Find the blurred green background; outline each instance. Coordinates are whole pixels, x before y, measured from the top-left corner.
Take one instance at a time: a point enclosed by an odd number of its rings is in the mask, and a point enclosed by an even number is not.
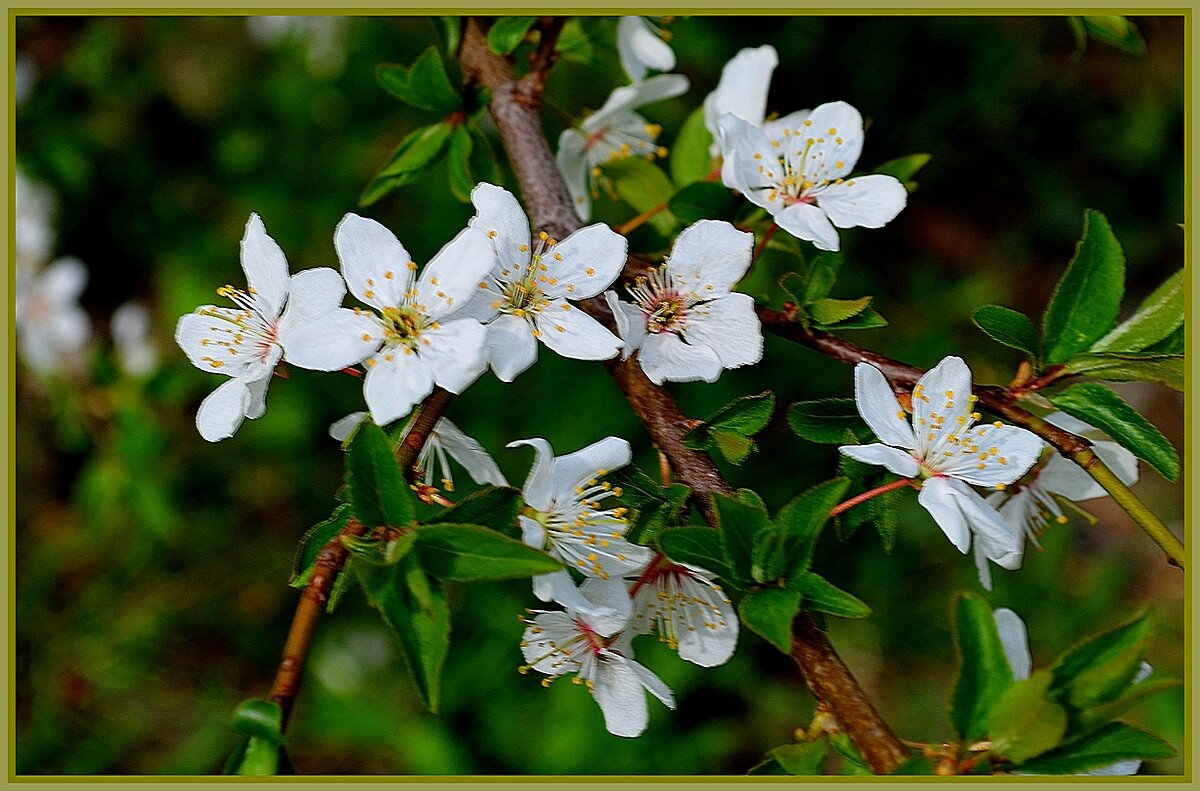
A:
[[[272,385],[266,415],[217,446],[201,441],[193,424],[195,408],[219,380],[192,367],[171,341],[175,323],[226,283],[241,284],[237,244],[250,211],[258,211],[295,270],[335,265],[332,230],[403,135],[433,119],[391,100],[374,82],[378,62],[410,63],[439,37],[427,18],[325,17],[292,19],[19,17],[15,28],[18,65],[17,162],[56,196],[51,253],[80,257],[91,271],[82,302],[96,330],[86,354],[46,376],[17,364],[17,771],[21,773],[210,773],[234,745],[229,714],[240,699],[266,694],[298,594],[286,585],[297,540],[328,513],[341,475],[340,450],[326,426],[362,405],[360,380],[299,370]],[[882,230],[842,232],[846,261],[834,296],[872,295],[892,325],[851,339],[923,368],[953,352],[967,359],[978,381],[1006,383],[1020,356],[987,340],[968,320],[973,308],[991,302],[1039,314],[1071,254],[1087,207],[1105,212],[1128,255],[1127,311],[1184,262],[1184,26],[1181,18],[1135,18],[1148,50],[1139,58],[1092,41],[1080,59],[1062,18],[693,18],[671,21],[672,44],[693,87],[685,96],[645,108],[669,146],[683,119],[716,84],[722,65],[742,47],[772,43],[781,54],[767,109],[782,113],[842,98],[871,119],[860,168],[919,151],[933,154],[904,213]],[[648,637],[637,640],[638,658],[674,688],[680,707],[671,713],[651,699],[651,728],[635,741],[607,735],[598,708],[582,689],[518,674],[521,608],[536,606],[527,582],[453,587],[454,635],[440,715],[422,711],[392,636],[356,590],[321,624],[289,737],[291,758],[302,773],[743,773],[810,719],[813,705],[792,662],[744,629],[735,659],[709,671],[686,663]],[[950,634],[950,596],[956,589],[979,590],[972,562],[955,551],[912,497],[892,556],[868,530],[841,544],[830,531],[819,547],[817,568],[873,606],[872,619],[832,622],[832,639],[888,721],[905,738],[934,742],[952,734],[945,708],[957,666]],[[1156,616],[1149,658],[1160,677],[1180,677],[1184,667],[1183,577],[1118,508],[1093,500],[1099,523],[1052,528],[1018,573],[999,572],[990,603],[1013,607],[1028,623],[1035,665],[1044,665],[1066,646],[1153,603]],[[656,453],[602,366],[559,358],[543,349],[538,365],[507,386],[486,375],[452,406],[451,417],[490,450],[513,483],[524,481],[530,453],[503,448],[510,439],[544,435],[563,454],[610,434],[627,437],[646,471],[657,470]],[[702,418],[736,396],[773,389],[781,403],[852,393],[850,369],[769,336],[762,364],[725,373],[716,385],[672,385],[687,414]],[[835,474],[836,449],[800,442],[788,429],[781,409],[744,468],[721,464],[734,484],[754,487],[775,510],[803,487]],[[472,211],[450,195],[444,165],[369,209],[423,262],[463,226]],[[590,19],[597,62],[560,64],[550,75],[545,116],[551,140],[585,107],[596,108],[625,77],[615,59],[612,19]],[[132,375],[116,361],[108,327],[113,310],[131,298],[149,305],[159,364],[150,374]],[[1161,386],[1117,386],[1181,448],[1183,398]],[[1183,749],[1183,692],[1155,696],[1130,716]],[[1179,535],[1183,532],[1183,491],[1144,465],[1137,491]],[[598,217],[620,223],[635,212],[601,201]],[[1180,773],[1182,757],[1142,771]]]

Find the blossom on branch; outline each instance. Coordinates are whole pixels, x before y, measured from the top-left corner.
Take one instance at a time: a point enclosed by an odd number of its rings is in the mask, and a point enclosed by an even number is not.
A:
[[[998,513],[970,485],[1002,489],[1022,476],[1036,461],[1044,445],[1042,439],[1022,428],[997,422],[976,426],[982,415],[972,410],[978,398],[972,394],[970,370],[961,358],[950,356],[924,374],[912,390],[912,423],[882,372],[870,363],[859,363],[855,368],[855,399],[859,414],[882,442],[865,445],[840,446],[840,453],[868,464],[881,465],[897,475],[922,481],[918,502],[928,511],[955,547],[965,555],[974,532],[991,560],[1005,568],[1020,567],[1022,544]]]
[[[894,218],[906,206],[907,190],[894,176],[879,174],[849,177],[861,152],[864,134],[861,114],[849,104],[840,101],[820,105],[810,113],[797,112],[761,128],[731,113],[719,119],[723,157],[722,179],[725,185],[744,194],[751,202],[770,211],[777,225],[800,239],[813,242],[818,249],[836,251],[841,247],[837,228],[865,227],[878,229]]]
[[[541,682],[547,687],[554,678],[575,672],[574,682],[585,686],[601,708],[607,730],[617,736],[636,737],[646,730],[649,716],[644,690],[648,691],[671,709],[676,708],[672,692],[660,678],[635,660],[628,632],[616,632],[611,624],[599,622],[589,611],[615,609],[621,606],[620,597],[628,599],[621,586],[606,585],[597,580],[587,580],[572,597],[589,605],[588,610],[581,610],[564,601],[565,612],[537,611],[527,622],[520,647],[526,663],[519,670],[525,674],[531,669],[549,676]]]
[[[568,300],[593,297],[613,282],[626,261],[627,241],[602,223],[580,228],[560,243],[541,232],[535,246],[532,242],[529,221],[515,197],[504,188],[481,182],[471,194],[477,212],[470,222],[470,228],[483,232],[495,251],[486,270],[478,274],[471,284],[476,292],[464,314],[486,323],[486,360],[501,381],[510,382],[536,361],[538,340],[563,357],[585,360],[604,360],[617,355],[622,341]]]
[[[591,217],[591,198],[599,196],[598,182],[602,175],[600,166],[607,162],[639,155],[648,159],[665,156],[667,151],[656,142],[661,130],[659,125],[650,123],[634,110],[648,104],[683,94],[690,87],[687,78],[681,75],[664,74],[630,85],[616,88],[602,107],[584,119],[578,128],[565,129],[560,136],[556,161],[574,201],[577,214],[585,221]]]
[[[733,654],[738,639],[738,619],[730,599],[714,581],[712,572],[696,566],[673,562],[657,554],[629,589],[634,603],[630,629],[639,634],[648,634],[657,631],[659,639],[678,651],[681,658],[703,667],[710,667],[724,664]]]
[[[625,358],[636,350],[643,371],[652,382],[660,385],[665,381],[716,381],[722,370],[757,363],[762,357],[763,342],[761,328],[751,296],[731,291],[751,264],[753,235],[738,230],[725,221],[701,220],[684,230],[677,238],[665,264],[641,278],[628,290],[635,303],[621,302],[613,290],[605,294],[625,346]]]

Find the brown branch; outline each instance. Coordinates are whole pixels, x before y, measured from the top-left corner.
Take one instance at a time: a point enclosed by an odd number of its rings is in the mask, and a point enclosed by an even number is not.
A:
[[[462,70],[491,91],[490,111],[521,186],[524,203],[534,225],[553,236],[564,238],[582,225],[543,131],[538,103],[521,90],[507,62],[488,51],[480,22],[473,18],[467,21],[461,54]],[[875,772],[886,772],[899,764],[904,750],[892,732],[875,711],[822,632],[802,615],[797,629],[793,654],[812,692],[834,713]],[[649,382],[636,361],[613,361],[606,365],[657,446],[667,456],[676,479],[692,487],[694,500],[708,522],[715,525],[711,493],[732,494],[732,489],[706,454],[687,448],[682,441],[689,423],[668,391]],[[594,298],[580,303],[589,313],[612,324],[607,305]],[[631,258],[626,268],[644,266],[635,258]]]

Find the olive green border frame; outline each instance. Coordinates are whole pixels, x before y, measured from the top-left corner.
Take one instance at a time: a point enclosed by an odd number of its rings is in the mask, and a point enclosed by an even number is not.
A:
[[[15,442],[15,306],[14,297],[15,221],[12,204],[15,186],[15,116],[12,103],[15,81],[15,17],[29,15],[56,16],[158,16],[292,14],[352,16],[398,14],[414,16],[444,14],[544,14],[609,15],[666,12],[710,15],[955,16],[1051,16],[1103,11],[1139,16],[1182,16],[1185,22],[1185,243],[1189,350],[1200,337],[1192,323],[1200,283],[1191,275],[1197,247],[1194,189],[1197,65],[1194,52],[1198,29],[1197,1],[1141,7],[1126,0],[1095,0],[1091,2],[991,3],[986,7],[965,9],[948,0],[926,0],[918,7],[900,0],[875,0],[850,8],[827,5],[802,5],[794,0],[757,0],[752,7],[730,9],[727,0],[660,0],[647,8],[600,0],[570,4],[555,3],[537,6],[475,0],[467,7],[421,0],[410,5],[384,0],[356,0],[352,8],[331,8],[328,0],[285,0],[245,4],[191,0],[186,6],[170,7],[154,0],[134,0],[115,5],[101,1],[78,0],[62,5],[27,3],[7,6],[2,25],[8,75],[1,114],[9,136],[3,173],[7,188],[0,199],[8,230],[7,257],[0,293],[7,308],[3,343],[6,460],[7,598],[0,641],[7,659],[7,683],[0,694],[6,713],[1,726],[5,759],[4,783],[68,788],[81,783],[135,784],[140,788],[185,784],[190,788],[226,788],[231,784],[319,783],[323,786],[348,788],[363,783],[397,783],[409,788],[454,789],[480,785],[560,785],[633,788],[697,783],[708,789],[763,784],[826,782],[856,788],[892,783],[949,783],[955,786],[1017,782],[1028,788],[1051,788],[1063,783],[1116,783],[1125,787],[1191,783],[1195,740],[1196,689],[1190,682],[1194,676],[1192,567],[1198,555],[1190,541],[1195,489],[1200,477],[1188,464],[1200,411],[1191,386],[1196,377],[1194,355],[1188,354],[1184,415],[1184,539],[1190,561],[1184,584],[1185,636],[1189,661],[1185,670],[1184,741],[1178,746],[1184,757],[1183,776],[1021,778],[1017,777],[899,777],[867,779],[851,777],[544,776],[398,777],[299,776],[267,778],[195,776],[44,776],[14,775],[16,727],[15,684],[16,561],[15,556],[16,451]]]

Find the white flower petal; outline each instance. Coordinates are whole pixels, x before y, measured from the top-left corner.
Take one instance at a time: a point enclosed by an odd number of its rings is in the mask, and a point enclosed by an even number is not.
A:
[[[407,354],[398,351],[380,353],[369,359],[375,361],[368,368],[364,384],[364,396],[374,421],[381,426],[407,415],[415,404],[428,395],[433,389],[433,373],[427,364],[415,354]]]
[[[478,441],[466,434],[448,418],[441,418],[434,428],[434,432],[449,456],[461,465],[476,483],[507,487],[508,482],[492,458]]]
[[[282,342],[287,333],[308,321],[340,308],[346,292],[345,282],[337,271],[327,267],[319,267],[299,272],[291,277],[286,307],[279,322],[279,336]]]
[[[861,362],[854,367],[856,408],[867,424],[881,441],[892,446],[912,450],[917,447],[907,413],[902,409],[891,386],[882,372],[872,364]]]
[[[987,424],[983,426],[971,428],[966,434],[979,449],[977,453],[965,453],[960,445],[953,450],[954,456],[927,460],[931,467],[939,472],[979,486],[994,487],[999,484],[1011,484],[1023,475],[1036,461],[1045,445],[1041,439],[1028,430],[1015,426]]]
[[[391,231],[374,220],[348,213],[341,219],[335,231],[335,247],[341,266],[343,275],[351,293],[364,302],[380,308],[400,305],[404,294],[412,287],[414,267],[410,267],[411,258],[408,252]]]
[[[987,555],[983,542],[978,540],[974,543],[973,550],[974,558],[981,587],[985,590],[989,592],[993,590],[993,582],[991,570],[991,563]]]
[[[775,222],[781,228],[801,240],[810,241],[820,250],[837,252],[840,247],[840,237],[824,210],[815,205],[807,203],[795,203],[775,215]]]
[[[89,278],[87,266],[78,258],[64,257],[55,260],[44,269],[37,278],[37,290],[46,297],[47,301],[56,306],[65,306],[77,301],[85,289]]]
[[[969,527],[985,545],[989,559],[1004,568],[1012,570],[1021,567],[1024,545],[1022,534],[1013,530],[993,507],[985,502],[979,494],[965,484],[952,478],[938,478],[930,480],[948,481],[947,491],[961,512]]]
[[[618,437],[609,436],[575,452],[558,457],[553,460],[551,476],[553,498],[561,504],[577,498],[576,488],[585,485],[589,481],[603,476],[630,463],[632,456],[632,450],[628,441]]]
[[[1106,766],[1085,771],[1079,774],[1090,776],[1128,776],[1137,774],[1142,762],[1140,759],[1128,759],[1115,762]]]
[[[206,315],[201,315],[200,311],[220,310],[214,306],[201,306],[196,313],[188,314],[181,317],[176,327],[175,340],[188,358],[195,366],[203,371],[236,377],[240,375],[246,367],[253,362],[250,356],[231,357],[223,346],[218,345],[217,341],[225,340],[227,328],[234,326],[221,319]]]
[[[808,180],[820,184],[827,179],[831,181],[851,172],[860,155],[863,142],[863,126],[861,114],[854,107],[843,101],[837,101],[816,106],[806,120],[809,125],[800,124],[792,129],[800,129],[804,132],[793,139],[798,151],[793,153],[793,160],[798,165],[801,159],[804,163],[803,171]]]
[[[479,228],[488,233],[496,248],[501,266],[519,265],[523,267],[529,260],[528,251],[530,243],[530,224],[516,197],[501,187],[483,181],[472,190],[471,199],[477,213],[469,222],[470,227]],[[526,251],[519,250],[523,245]]]
[[[626,627],[632,614],[633,605],[623,580],[616,578],[605,580],[597,578],[587,578],[578,589],[587,604],[587,609],[581,609],[566,602],[560,602],[570,609],[576,610],[589,627],[604,637],[609,637]],[[565,569],[562,573],[570,579]]]
[[[266,413],[266,394],[273,375],[269,374],[260,378],[252,378],[246,383],[249,394],[244,416],[248,419],[257,419]],[[277,353],[273,355],[276,362],[279,356],[278,351],[279,347],[274,347]]]
[[[614,735],[633,738],[643,733],[648,724],[648,708],[642,683],[638,676],[629,666],[629,661],[620,656],[599,660],[593,680],[593,695],[604,716],[606,729]]]
[[[345,441],[358,426],[367,418],[369,413],[365,411],[357,411],[349,414],[331,424],[328,431],[330,436],[337,441],[341,442]]]
[[[290,281],[287,261],[279,245],[268,235],[261,219],[256,213],[252,213],[247,223],[241,243],[241,264],[247,279],[247,283],[264,307],[264,313],[272,317],[277,317],[283,309]]]
[[[209,442],[216,442],[231,436],[237,431],[244,419],[251,397],[247,380],[242,378],[232,378],[225,382],[205,398],[199,407],[196,418],[196,424],[201,436]]]
[[[750,265],[754,242],[753,234],[737,230],[729,222],[713,220],[700,220],[682,231],[675,241],[666,265],[673,280],[687,290],[695,292],[699,299],[711,299],[725,296],[745,274]]]
[[[953,484],[951,479],[934,477],[925,481],[918,496],[918,503],[927,510],[954,546],[965,555],[969,547],[970,535],[966,519],[952,494]]]
[[[587,158],[585,137],[574,129],[566,129],[561,134],[556,155],[556,163],[572,197],[576,212],[582,221],[590,220],[591,210],[589,175],[590,166]]]
[[[553,450],[548,441],[542,438],[531,438],[511,441],[506,447],[511,448],[526,446],[534,447],[535,459],[523,488],[523,497],[527,505],[536,510],[546,512],[554,503],[554,481],[551,471],[555,460]],[[521,524],[526,524],[524,517]]]
[[[949,355],[922,376],[915,387],[912,395],[913,425],[918,450],[924,452],[929,446],[927,435],[935,421],[931,413],[938,413],[944,424],[943,432],[957,432],[959,428],[958,418],[966,418],[971,412],[971,371],[961,358]],[[941,438],[935,436],[934,442]]]
[[[649,69],[668,71],[674,67],[676,62],[675,54],[670,46],[658,36],[646,20],[637,16],[624,16],[618,21],[617,32],[617,45],[619,57],[624,69],[631,79],[635,81],[642,80]]]
[[[761,190],[770,189],[777,179],[782,179],[783,168],[779,158],[779,151],[771,145],[770,141],[759,127],[735,115],[725,114],[719,121],[722,138],[721,151],[725,160],[722,165],[722,181],[726,186],[743,192],[753,203],[770,209],[780,203],[767,200]]]
[[[453,315],[470,301],[480,289],[479,284],[495,268],[496,256],[494,248],[486,233],[476,228],[466,228],[442,248],[423,271],[416,285],[417,294],[415,302],[424,308],[423,312],[431,318],[440,319]]]
[[[672,691],[659,677],[647,668],[634,660],[628,658],[627,665],[633,671],[644,688],[657,698],[669,708],[674,710],[676,706]]]
[[[1059,494],[1074,502],[1105,496],[1108,492],[1078,465],[1055,451],[1038,473],[1032,485],[1045,491]],[[1095,441],[1093,445],[1094,452],[1117,476],[1126,485],[1136,482],[1138,475],[1137,459],[1131,452],[1113,442]]]
[[[383,339],[383,329],[378,319],[369,312],[357,313],[351,309],[338,308],[294,325],[279,339],[284,345],[286,361],[302,368],[321,371],[336,371],[361,362],[378,350]]]
[[[595,296],[609,286],[618,277],[626,262],[627,256],[627,239],[602,223],[597,223],[577,230],[556,246],[543,262],[548,268],[548,275],[556,281],[553,285],[543,284],[543,289],[550,297],[568,297],[572,299],[583,299]]]
[[[616,356],[622,347],[622,341],[581,309],[561,300],[554,300],[534,320],[540,333],[540,339],[552,350],[564,357],[583,360],[605,360]]]
[[[689,312],[686,331],[688,341],[709,346],[716,352],[724,368],[735,368],[760,362],[763,355],[763,339],[760,322],[755,312],[753,296],[735,292],[709,302],[697,305]]]
[[[647,334],[638,353],[638,358],[645,374],[653,383],[660,385],[665,381],[698,381],[713,382],[718,379],[723,368],[720,359],[712,348],[706,345],[687,344],[677,335],[668,332]]]
[[[780,140],[785,137],[784,130],[794,130],[802,128],[804,121],[809,119],[812,114],[810,110],[800,110],[774,120],[767,120],[759,126],[768,140]]]
[[[919,464],[911,454],[893,447],[879,443],[863,445],[852,445],[840,446],[839,450],[842,454],[868,464],[883,466],[895,474],[908,478],[915,478],[919,473],[920,468]]]
[[[626,360],[635,351],[639,349],[647,333],[647,323],[645,313],[635,305],[621,301],[615,292],[609,290],[603,295],[613,315],[619,337],[623,340],[622,360]]]
[[[704,101],[705,125],[719,143],[721,133],[717,125],[720,118],[727,113],[732,113],[757,126],[763,123],[772,72],[778,63],[778,55],[773,46],[765,45],[756,48],[747,48],[742,50],[723,67],[718,86]],[[717,155],[716,145],[712,154]]]
[[[907,190],[899,180],[890,175],[874,174],[852,178],[839,184],[831,184],[818,192],[816,197],[817,205],[824,210],[833,224],[840,228],[862,227],[869,228],[879,228],[894,219],[905,206],[907,201]]]
[[[537,358],[537,342],[532,333],[534,329],[527,320],[508,314],[503,314],[487,325],[486,352],[488,361],[499,380],[512,383],[515,377],[533,365]]]
[[[534,670],[554,676],[576,671],[579,667],[579,660],[575,658],[570,661],[563,661],[563,652],[552,648],[552,644],[556,646],[569,645],[572,640],[579,636],[579,630],[572,617],[562,612],[544,612],[538,614],[524,632],[521,649],[524,659],[529,662]]]
[[[1029,647],[1026,627],[1022,619],[1013,610],[1001,607],[994,610],[993,615],[999,634],[1004,653],[1016,681],[1023,681],[1031,675],[1032,659]]]
[[[418,353],[422,360],[432,371],[437,385],[455,394],[460,394],[486,370],[486,349],[489,331],[475,319],[453,319],[440,325],[438,329],[427,329],[421,332],[421,345]]]

